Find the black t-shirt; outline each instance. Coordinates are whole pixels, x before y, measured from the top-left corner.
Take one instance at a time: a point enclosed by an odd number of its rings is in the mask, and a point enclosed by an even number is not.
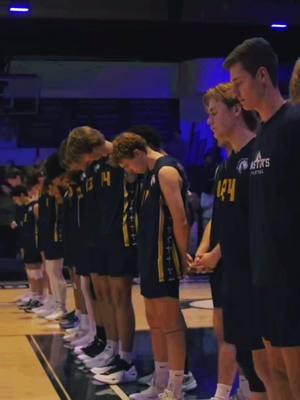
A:
[[[300,206],[299,202],[300,170],[300,108],[286,102],[261,128],[254,147],[250,168],[250,227],[251,261],[253,272],[254,285],[267,285],[291,287],[295,286],[300,287],[300,272],[298,251],[300,240]]]
[[[49,196],[48,194],[42,194],[39,198],[38,202],[39,206],[38,230],[38,235],[39,249],[44,250],[48,243],[51,239],[51,226],[50,221],[51,215],[51,211],[54,206],[54,198]]]
[[[222,255],[223,267],[223,284],[225,293],[235,294],[236,293],[245,293],[251,286],[251,273],[249,247],[249,233],[248,210],[249,200],[248,196],[249,190],[249,161],[254,143],[254,139],[247,144],[237,153],[232,153],[223,165],[220,176],[218,178],[216,190],[216,200],[215,211],[218,224],[217,228]]]
[[[220,202],[218,201],[217,194],[217,188],[219,184],[219,182],[222,182],[223,176],[226,166],[226,161],[225,161],[217,167],[215,174],[214,195],[214,199],[212,217],[211,224],[210,245],[210,249],[212,249],[218,244],[220,240],[219,227],[220,222],[219,221],[219,214]]]

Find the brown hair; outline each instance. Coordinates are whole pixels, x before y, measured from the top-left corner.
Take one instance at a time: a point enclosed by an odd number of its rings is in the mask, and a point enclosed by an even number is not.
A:
[[[92,153],[93,149],[101,146],[105,144],[105,138],[103,134],[99,131],[95,129],[88,126],[82,126],[74,129],[70,132],[68,137],[66,143],[64,151],[64,164],[69,165],[75,162],[79,162],[81,158],[84,154],[88,154]]]
[[[274,87],[277,87],[278,83],[278,58],[276,54],[273,50],[269,42],[261,37],[255,37],[246,40],[239,45],[235,47],[225,60],[223,64],[224,68],[228,70],[234,65],[238,63],[241,63],[244,69],[253,77],[255,76],[257,72],[260,67],[265,67],[269,75],[271,80]]]
[[[125,132],[117,136],[113,141],[112,161],[115,165],[119,165],[124,159],[130,159],[134,158],[134,150],[139,150],[147,152],[147,144],[145,140],[140,136],[136,134],[132,133]]]
[[[294,66],[294,67],[289,85],[289,90],[291,101],[296,104],[300,104],[300,59],[299,57]]]
[[[212,88],[211,88],[204,94],[203,99],[204,106],[208,109],[209,102],[212,98],[217,101],[221,101],[229,108],[230,108],[236,105],[240,105],[239,101],[235,95],[233,89],[233,85],[230,83],[222,83]],[[255,112],[242,109],[242,114],[244,121],[247,126],[251,131],[255,131],[258,124],[258,120]]]

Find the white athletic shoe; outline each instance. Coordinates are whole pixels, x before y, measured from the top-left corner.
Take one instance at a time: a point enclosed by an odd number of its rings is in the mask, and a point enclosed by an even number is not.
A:
[[[134,393],[130,395],[129,394],[129,399],[134,400],[159,400],[159,396],[162,392],[163,390],[154,385],[151,385],[150,387],[138,393]]]
[[[98,355],[90,360],[84,361],[85,366],[90,369],[92,369],[96,367],[103,367],[107,366],[114,360],[115,356],[110,350],[106,348],[105,350]]]
[[[186,392],[196,389],[194,388],[197,388],[197,382],[194,377],[194,376],[190,370],[187,374],[184,374],[184,376],[182,385],[182,389],[185,393]],[[141,384],[147,385],[149,386],[153,384],[153,373],[150,374],[145,376],[138,379],[138,383]]]
[[[15,302],[17,305],[21,305],[27,303],[32,297],[32,293],[27,293],[29,294],[26,294],[16,299]]]
[[[163,393],[159,394],[159,400],[183,400],[184,398],[184,396],[183,391],[180,397],[175,396],[175,394],[171,391],[167,389],[165,389]]]
[[[94,338],[94,334],[92,334],[89,332],[88,331],[85,335],[70,342],[71,346],[78,349],[79,348],[86,347],[93,342]]]
[[[72,333],[68,334],[67,334],[63,336],[63,340],[70,343],[73,341],[78,339],[81,338],[86,335],[86,331],[80,330],[78,330]]]
[[[45,317],[46,320],[50,321],[54,321],[60,319],[65,313],[65,311],[61,309],[57,309],[55,310],[50,314],[46,316]]]
[[[100,374],[95,374],[94,379],[103,383],[109,384],[111,385],[130,382],[133,382],[137,380],[137,371],[134,365],[128,363],[124,360],[118,358],[116,365],[111,367],[109,370]]]

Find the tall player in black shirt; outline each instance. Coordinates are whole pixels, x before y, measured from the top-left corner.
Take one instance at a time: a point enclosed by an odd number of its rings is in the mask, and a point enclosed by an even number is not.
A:
[[[234,49],[226,59],[224,65],[229,71],[237,96],[246,110],[255,110],[260,116],[262,123],[253,151],[253,155],[250,161],[250,234],[251,260],[257,307],[256,314],[273,367],[273,373],[276,378],[278,399],[300,399],[300,320],[299,316],[300,302],[300,270],[294,255],[299,246],[300,235],[299,231],[300,221],[299,194],[298,184],[300,177],[299,159],[300,137],[300,109],[284,101],[278,87],[278,58],[268,42],[262,38],[253,38],[245,41]]]
[[[164,393],[164,399],[181,399],[185,357],[185,326],[179,304],[179,281],[183,274],[186,263],[186,255],[188,240],[188,226],[185,205],[187,190],[187,184],[184,172],[178,162],[173,158],[151,149],[143,138],[135,134],[129,133],[123,133],[113,141],[113,160],[129,173],[143,174],[149,172],[144,183],[141,208],[139,214],[138,249],[138,264],[141,281],[141,292],[145,300],[146,314],[150,328],[155,362],[155,373],[154,384],[144,391],[130,396],[134,399],[141,399],[157,398],[160,393]],[[166,362],[169,367],[169,380]],[[161,367],[165,372],[159,373]]]
[[[248,220],[248,202],[249,166],[248,160],[252,150],[255,136],[256,119],[253,113],[244,111],[233,93],[233,88],[231,84],[221,84],[205,93],[204,102],[209,115],[208,122],[219,144],[229,143],[232,149],[231,154],[222,167],[222,172],[217,180],[215,199],[215,217],[213,221],[213,230],[217,236],[219,245],[209,253],[199,257],[198,261],[200,265],[212,263],[214,265],[218,259],[217,255],[218,249],[222,255],[222,301],[224,332],[224,338],[225,342],[235,346],[237,353],[237,360],[245,373],[248,379],[253,399],[266,399],[264,386],[258,378],[254,369],[251,354],[252,350],[255,359],[261,359],[265,352],[262,340],[259,334],[255,329],[253,314],[251,273],[249,247]],[[220,387],[217,391],[215,398],[227,399],[229,395]]]

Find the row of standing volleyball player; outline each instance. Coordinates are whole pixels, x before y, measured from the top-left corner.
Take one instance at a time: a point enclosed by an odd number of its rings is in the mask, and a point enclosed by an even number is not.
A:
[[[229,157],[216,171],[214,212],[194,258],[187,254],[189,232],[185,203],[187,191],[187,182],[183,168],[176,160],[162,151],[159,144],[151,142],[149,130],[138,127],[127,130],[109,143],[101,132],[89,127],[78,127],[71,132],[57,154],[49,158],[45,166],[47,196],[55,200],[52,210],[49,202],[47,229],[52,232],[44,248],[46,270],[55,302],[54,317],[64,316],[65,286],[61,278],[62,252],[47,268],[47,254],[54,255],[53,245],[64,239],[64,251],[72,272],[76,308],[86,317],[77,330],[65,336],[65,340],[86,368],[92,371],[96,380],[110,384],[137,380],[132,352],[135,327],[131,296],[132,280],[138,270],[152,342],[155,370],[148,388],[129,396],[133,399],[182,399],[185,378],[195,386],[187,365],[186,328],[179,304],[179,281],[186,272],[210,273],[214,307],[214,325],[219,344],[218,382],[214,400],[229,400],[233,382],[239,369],[245,380],[238,395],[238,399],[300,399],[300,319],[298,315],[300,303],[299,271],[293,255],[298,241],[299,214],[297,184],[300,173],[298,165],[300,110],[292,101],[285,101],[279,92],[277,79],[278,59],[268,42],[261,38],[252,38],[237,46],[225,60],[224,67],[230,71],[231,83],[217,85],[204,95],[204,104],[208,113],[208,122],[219,145],[227,149]],[[294,102],[299,101],[299,78],[298,63],[291,81],[291,92]],[[33,222],[42,219],[42,208],[33,203]]]

